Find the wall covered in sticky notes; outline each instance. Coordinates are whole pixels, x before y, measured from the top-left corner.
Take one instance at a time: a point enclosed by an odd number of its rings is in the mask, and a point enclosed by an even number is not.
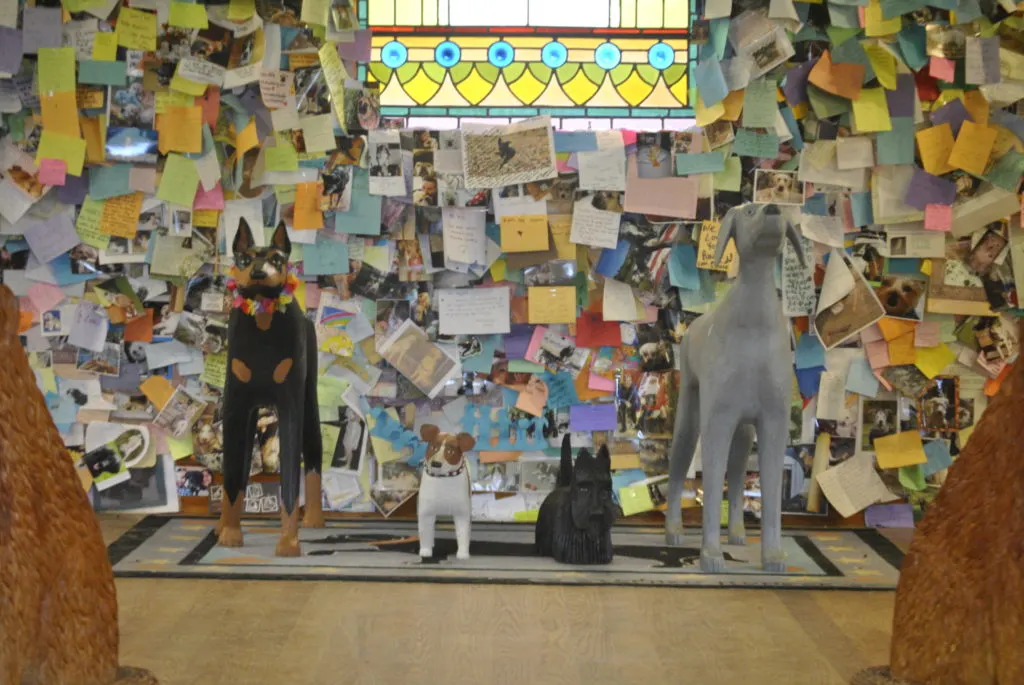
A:
[[[680,389],[678,345],[690,326],[721,303],[744,266],[725,222],[730,207],[774,203],[799,234],[806,265],[786,243],[773,274],[793,349],[793,383],[783,500],[790,521],[837,521],[827,498],[850,494],[870,461],[873,499],[903,498],[918,509],[930,500],[1018,354],[1017,324],[1024,259],[1020,187],[1024,167],[1018,43],[1000,44],[997,32],[1020,27],[1021,13],[963,3],[942,33],[873,2],[861,9],[782,1],[769,18],[750,9],[713,7],[683,38],[700,44],[691,93],[675,92],[686,66],[658,50],[615,57],[613,40],[575,77],[553,63],[566,96],[614,112],[611,129],[582,130],[553,111],[517,121],[387,118],[397,93],[418,103],[471,95],[470,80],[502,68],[502,87],[529,107],[531,81],[466,50],[434,55],[448,86],[407,73],[413,50],[379,42],[360,1],[349,12],[308,0],[293,15],[264,14],[248,1],[213,6],[172,1],[161,10],[65,3],[72,21],[49,26],[47,8],[30,8],[22,25],[0,20],[0,102],[5,134],[0,141],[0,273],[32,324],[22,337],[59,430],[78,458],[91,446],[97,422],[146,426],[154,437],[147,457],[127,468],[142,478],[164,467],[180,470],[179,483],[146,507],[199,510],[208,504],[188,470],[221,468],[220,400],[228,372],[229,315],[253,306],[228,288],[241,221],[250,227],[255,246],[285,248],[273,231],[284,224],[294,289],[286,306],[300,308],[315,325],[325,477],[322,500],[329,510],[393,513],[418,490],[425,423],[475,436],[470,469],[475,497],[516,496],[505,518],[528,520],[554,485],[560,441],[568,434],[575,449],[610,446],[615,498],[626,517],[660,510]],[[257,468],[274,480],[275,416],[261,416]],[[88,485],[97,510],[132,507],[109,480]],[[654,101],[693,102],[693,109],[632,121],[627,104],[651,111]],[[759,479],[752,469],[746,480],[745,515],[759,517]],[[670,120],[681,130],[650,130],[650,122]],[[703,492],[699,467],[690,489]],[[614,89],[597,86],[607,70]]]

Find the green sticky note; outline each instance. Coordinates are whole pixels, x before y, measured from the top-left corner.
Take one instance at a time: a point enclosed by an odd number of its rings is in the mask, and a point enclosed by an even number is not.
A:
[[[171,26],[189,28],[206,29],[209,25],[208,18],[205,5],[196,4],[184,2],[171,2],[168,23]]]
[[[325,375],[319,375],[317,383],[317,390],[318,402],[321,408],[326,407],[337,407],[341,405],[342,401],[341,395],[347,389],[349,385],[348,381],[335,376]]]
[[[827,118],[852,111],[852,107],[849,100],[836,95],[831,94],[812,85],[808,85],[808,96],[810,104],[812,110],[819,119]]]
[[[175,438],[169,435],[167,437],[168,446],[173,460],[175,461],[192,456],[194,452],[192,436],[191,433],[187,433],[183,438]]]
[[[926,489],[926,485],[920,463],[910,466],[900,467],[898,474],[899,482],[907,489],[913,491],[922,491]]]
[[[982,178],[1010,192],[1015,192],[1024,172],[1024,153],[1011,149],[994,162],[988,173]]]
[[[774,81],[762,78],[751,81],[745,90],[742,117],[742,126],[748,128],[761,128],[774,129],[777,111],[776,96],[777,89]]]
[[[71,47],[62,47],[60,48],[39,48],[38,53],[38,90],[40,95],[58,92],[75,91],[75,49]]]
[[[508,360],[508,371],[511,373],[543,373],[545,370],[545,366],[524,360],[516,359]]]
[[[325,423],[321,423],[320,428],[322,443],[322,464],[324,468],[329,468],[333,460],[334,453],[339,439],[341,431],[340,427],[331,425]]]
[[[298,154],[293,145],[284,137],[278,136],[276,140],[276,147],[264,147],[265,159],[265,168],[269,171],[298,171]]]
[[[624,516],[628,516],[646,511],[654,510],[655,506],[646,484],[639,484],[625,487],[619,489],[619,500]]]
[[[127,84],[126,69],[126,61],[110,61],[82,60],[79,65],[79,74],[78,79],[80,83],[85,84],[115,86],[123,86]]]
[[[737,130],[733,148],[734,153],[739,156],[745,156],[759,158],[775,159],[778,155],[779,143],[779,136],[773,132],[760,134],[750,129],[741,128]]]
[[[716,173],[725,169],[725,161],[724,154],[720,151],[702,153],[676,154],[676,175],[681,175]]]
[[[718,190],[739,192],[741,190],[742,172],[742,162],[740,158],[736,156],[730,156],[724,159],[724,166],[722,170],[714,174],[714,188]]]
[[[891,131],[884,131],[876,133],[876,160],[879,165],[898,165],[913,164],[915,153],[914,123],[912,117],[891,117]]]
[[[192,207],[195,197],[199,182],[199,176],[193,161],[177,153],[171,153],[167,158],[157,195],[161,199],[169,202],[187,207]]]
[[[535,522],[538,520],[539,510],[534,510],[515,512],[513,515],[514,521],[528,523]]]

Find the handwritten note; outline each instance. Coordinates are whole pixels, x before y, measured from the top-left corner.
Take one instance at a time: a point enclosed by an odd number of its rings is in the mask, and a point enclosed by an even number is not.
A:
[[[119,46],[134,50],[155,51],[157,47],[157,14],[142,10],[123,7],[119,10],[116,28]]]
[[[463,264],[484,264],[486,257],[485,212],[478,209],[445,207],[442,212],[442,227],[445,257],[451,261]]]
[[[721,226],[719,222],[711,221],[704,221],[701,226],[698,247],[697,264],[698,268],[720,271],[729,271],[738,258],[734,241],[727,246],[723,254],[722,261],[716,264],[714,259],[717,248]]]
[[[875,470],[871,453],[863,452],[836,466],[829,468],[818,475],[817,481],[826,497],[832,505],[843,517],[847,518],[875,503],[895,499]]]
[[[577,153],[579,176],[579,187],[584,190],[601,190],[626,191],[626,157],[620,131],[598,131],[596,137],[598,149],[591,151],[582,151]]]
[[[261,71],[259,84],[262,102],[269,108],[274,109],[285,107],[288,103],[294,80],[294,72],[275,69],[265,69]]]
[[[989,157],[997,139],[997,129],[977,124],[969,120],[964,120],[948,158],[948,164],[960,169],[979,177],[985,173]]]
[[[575,203],[570,233],[570,242],[609,249],[613,249],[617,246],[621,217],[619,213],[601,210],[594,208],[589,198]]]
[[[504,252],[525,252],[544,251],[548,250],[550,245],[548,229],[548,221],[546,213],[537,215],[507,215],[500,218],[500,226],[501,247]]]
[[[786,317],[791,317],[814,315],[816,301],[812,267],[801,265],[795,251],[789,241],[785,241],[783,246],[782,277],[783,310]],[[812,242],[801,235],[801,244],[804,255],[808,258],[812,253]]]
[[[535,286],[528,288],[528,322],[532,324],[565,323],[574,323],[576,319],[576,288],[572,286],[546,287]]]
[[[133,238],[136,234],[144,196],[140,191],[130,194],[108,199],[104,202],[101,231],[108,235],[125,238]]]
[[[465,335],[506,334],[510,333],[510,295],[507,287],[456,289],[439,289],[439,332],[443,335]]]

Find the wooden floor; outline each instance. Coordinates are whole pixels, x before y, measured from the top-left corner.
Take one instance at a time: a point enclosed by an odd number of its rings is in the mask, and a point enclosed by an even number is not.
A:
[[[844,685],[859,668],[886,663],[894,593],[874,592],[539,587],[378,583],[119,579],[122,664],[151,668],[163,685],[263,685],[421,684],[438,685],[543,684],[630,685],[637,683]],[[133,523],[133,519],[104,517],[102,524],[108,543]]]

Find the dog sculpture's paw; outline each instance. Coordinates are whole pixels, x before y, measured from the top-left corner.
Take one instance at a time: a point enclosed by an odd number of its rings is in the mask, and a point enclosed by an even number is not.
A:
[[[787,569],[785,553],[782,549],[774,552],[765,552],[762,556],[762,566],[764,571],[768,573],[784,573]]]
[[[719,573],[725,571],[725,564],[724,557],[719,553],[716,555],[701,554],[700,561],[701,570],[706,573]]]
[[[419,554],[421,558],[431,558],[433,555],[433,551],[431,547],[420,547]]]
[[[456,559],[461,560],[466,560],[470,559],[470,555],[469,552],[461,551],[462,550],[458,551],[456,555]]]
[[[736,546],[746,546],[746,537],[745,533],[730,533],[728,537],[728,544]]]
[[[280,557],[297,557],[301,556],[301,548],[297,539],[280,539],[277,544],[275,551],[275,556]]]
[[[240,527],[228,527],[226,526],[221,528],[218,534],[218,545],[226,547],[243,547],[243,534]]]
[[[666,545],[672,547],[679,547],[683,545],[684,531],[681,523],[676,525],[670,524],[666,525],[665,537]]]
[[[304,514],[302,526],[306,528],[324,528],[327,526],[323,511],[315,511],[307,510]]]

